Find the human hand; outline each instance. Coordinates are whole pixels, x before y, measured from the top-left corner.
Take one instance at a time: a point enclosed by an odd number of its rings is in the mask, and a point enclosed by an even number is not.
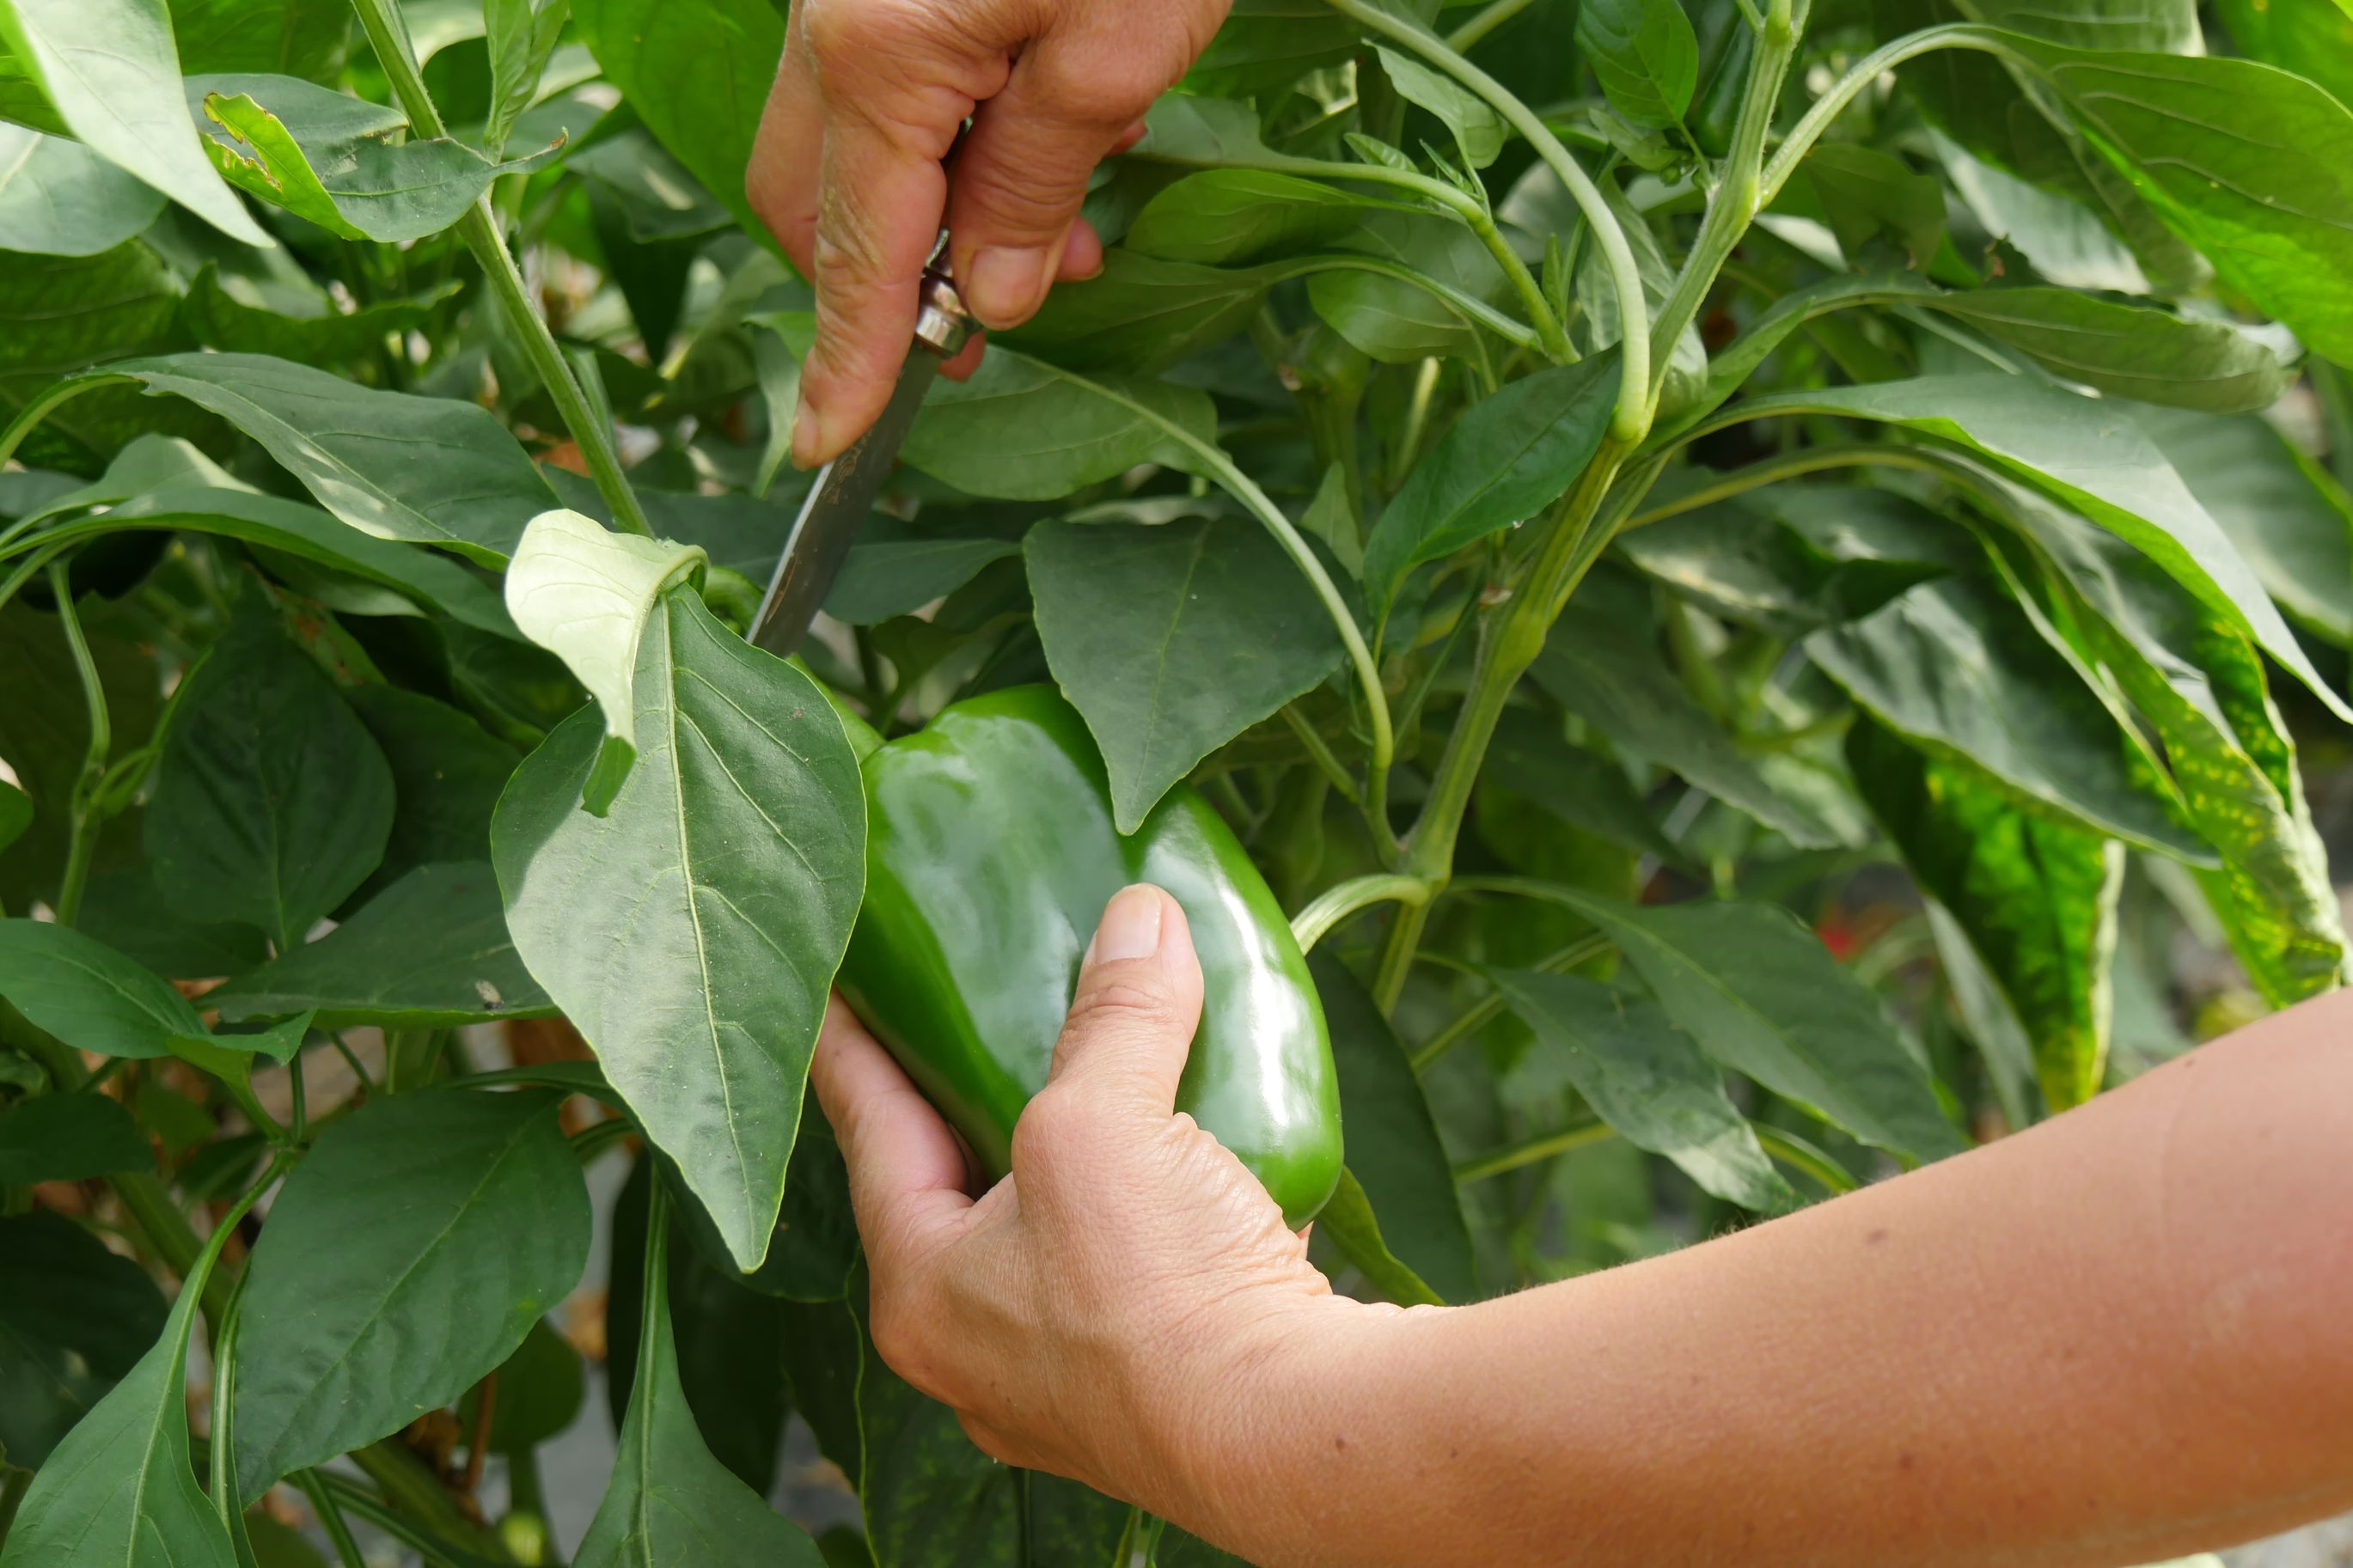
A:
[[[804,467],[833,458],[879,416],[906,353],[917,315],[920,276],[944,218],[953,240],[951,266],[966,307],[985,327],[1010,329],[1032,315],[1057,278],[1087,278],[1101,269],[1101,241],[1077,216],[1094,165],[1139,133],[1138,118],[1209,43],[1229,0],[801,0],[793,7],[785,55],[760,125],[745,183],[749,201],[818,290],[818,338],[803,371],[792,457]],[[973,121],[950,181],[943,163],[967,116]],[[977,363],[977,342],[947,368],[959,375]]]
[[[974,1202],[960,1144],[900,1068],[837,999],[817,1048],[812,1079],[846,1156],[871,1285],[871,1327],[878,1352],[909,1383],[953,1408],[974,1442],[999,1461],[1068,1476],[1203,1533],[1219,1534],[1220,1506],[1246,1494],[1297,1409],[1329,1380],[1307,1370],[1338,1345],[1356,1304],[1334,1296],[1272,1200],[1238,1160],[1172,1104],[1200,1010],[1202,978],[1181,907],[1162,889],[1139,884],[1113,897],[1088,952],[1047,1085],[1030,1100],[1013,1133],[1010,1175]]]

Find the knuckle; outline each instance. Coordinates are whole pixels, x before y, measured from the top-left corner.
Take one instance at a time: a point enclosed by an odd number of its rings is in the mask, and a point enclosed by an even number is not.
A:
[[[1075,996],[1066,1019],[1064,1034],[1092,1037],[1155,1029],[1166,1026],[1174,1010],[1174,1000],[1165,986],[1153,980],[1115,975],[1102,978]]]
[[[985,222],[1026,235],[1057,234],[1069,220],[1083,191],[1038,178],[1036,169],[1016,165],[1011,160],[993,158],[959,172],[955,196],[960,204],[987,215]]]
[[[1095,1117],[1082,1097],[1073,1094],[1065,1084],[1050,1084],[1032,1098],[1018,1119],[1012,1138],[1010,1156],[1017,1180],[1032,1191],[1050,1183],[1065,1169],[1073,1151],[1084,1147],[1095,1123]]]

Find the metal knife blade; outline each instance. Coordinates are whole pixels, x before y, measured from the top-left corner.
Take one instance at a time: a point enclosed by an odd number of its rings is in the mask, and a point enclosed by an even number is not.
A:
[[[800,510],[763,601],[749,641],[782,658],[795,651],[826,598],[942,363],[935,353],[918,343],[912,349],[887,406],[870,429],[820,470]]]

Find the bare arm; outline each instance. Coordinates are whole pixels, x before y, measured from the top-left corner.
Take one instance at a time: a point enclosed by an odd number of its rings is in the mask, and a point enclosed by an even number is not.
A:
[[[878,1343],[910,1379],[956,1407],[992,1453],[1089,1480],[1264,1564],[2131,1563],[2246,1538],[2353,1505],[2353,994],[2327,998],[2232,1037],[2039,1129],[1842,1199],[1667,1257],[1472,1307],[1400,1311],[1333,1298],[1246,1172],[1169,1106],[1198,1001],[1198,972],[1170,903],[1151,952],[1090,969],[1050,1088],[1017,1138],[1014,1175],[975,1205],[957,1193],[954,1143],[891,1063],[842,1016],[820,1047],[818,1084],[846,1145],[873,1269]]]

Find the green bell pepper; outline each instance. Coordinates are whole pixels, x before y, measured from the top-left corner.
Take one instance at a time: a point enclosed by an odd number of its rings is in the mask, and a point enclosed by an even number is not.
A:
[[[991,1180],[1008,1171],[1012,1129],[1028,1100],[1044,1084],[1083,953],[1107,900],[1123,886],[1147,880],[1169,891],[1185,910],[1203,972],[1205,1002],[1176,1101],[1259,1177],[1294,1227],[1314,1217],[1336,1186],[1343,1156],[1336,1078],[1323,1012],[1304,961],[1273,895],[1223,819],[1189,786],[1173,789],[1133,836],[1117,834],[1100,753],[1079,715],[1050,687],[1004,689],[947,707],[924,730],[880,746],[863,763],[870,810],[867,895],[838,980],[844,997],[969,1143]]]

